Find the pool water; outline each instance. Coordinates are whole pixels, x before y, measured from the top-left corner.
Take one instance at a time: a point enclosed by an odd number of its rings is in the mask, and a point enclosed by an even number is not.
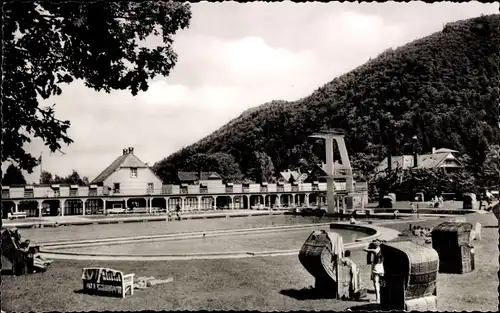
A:
[[[115,224],[79,225],[40,228],[20,229],[22,237],[36,243],[43,243],[59,241],[76,240],[87,240],[136,236],[156,235],[200,231],[221,230],[240,229],[288,225],[325,223],[341,221],[342,219],[334,217],[306,217],[291,215],[267,215],[265,216],[235,217],[227,218],[199,219],[192,219],[168,222],[162,221]]]
[[[278,230],[268,233],[230,234],[212,237],[185,239],[162,241],[104,245],[64,249],[68,252],[108,254],[117,255],[154,255],[177,254],[202,253],[227,252],[253,252],[275,250],[281,250],[300,249],[312,231],[322,229],[330,231],[328,226],[319,226],[304,229],[286,230]],[[357,238],[369,236],[366,234],[355,230],[339,229],[334,231],[343,236],[344,242],[354,242]]]

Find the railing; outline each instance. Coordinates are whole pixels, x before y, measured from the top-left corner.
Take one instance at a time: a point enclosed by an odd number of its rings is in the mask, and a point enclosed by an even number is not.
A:
[[[283,193],[308,192],[327,191],[326,183],[313,184],[307,183],[295,185],[284,183],[286,184],[270,184],[266,186],[262,186],[258,184],[252,184],[248,185],[238,184],[234,186],[220,185],[211,185],[207,186],[191,185],[187,187],[182,187],[178,185],[163,185],[161,189],[151,189],[147,188],[143,189],[144,195],[155,196],[189,195],[210,194],[236,194],[269,193]],[[62,186],[60,189],[53,189],[49,187],[35,186],[34,189],[26,189],[23,187],[12,187],[2,190],[2,198],[7,199],[33,198],[36,197],[48,198],[81,197],[95,197],[113,195],[127,196],[133,194],[142,195],[136,191],[132,192],[125,190],[112,190],[105,186],[101,186],[97,188],[81,187],[77,189]],[[360,182],[354,186],[354,192],[367,192],[367,184],[364,182]],[[345,183],[340,182],[336,182],[336,191],[341,192],[345,190]]]

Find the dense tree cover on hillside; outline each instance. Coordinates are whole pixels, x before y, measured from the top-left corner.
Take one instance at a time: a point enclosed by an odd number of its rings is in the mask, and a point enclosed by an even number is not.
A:
[[[61,94],[63,85],[82,79],[86,86],[97,91],[128,90],[134,95],[148,89],[148,80],[158,75],[168,76],[177,61],[177,56],[173,49],[173,35],[180,29],[188,27],[191,15],[189,3],[169,1],[119,2],[89,1],[10,1],[3,5],[3,55],[2,70],[3,74],[2,131],[2,161],[13,161],[30,173],[39,161],[24,149],[24,144],[34,138],[39,138],[54,152],[60,149],[62,144],[73,143],[67,132],[71,122],[57,119],[54,114],[54,106],[40,107],[39,100]],[[144,45],[144,39],[151,35],[161,36],[162,45],[152,48]]]
[[[185,159],[200,153],[211,154],[221,152],[233,155],[243,174],[253,176],[254,181],[258,179],[252,170],[255,166],[255,153],[267,154],[276,172],[291,167],[305,167],[313,165],[323,156],[315,154],[317,143],[307,137],[325,127],[343,128],[346,132],[346,143],[354,166],[365,176],[369,176],[376,165],[388,153],[395,155],[412,153],[412,137],[416,135],[418,139],[417,149],[418,153],[429,153],[433,147],[444,147],[458,150],[467,158],[466,169],[473,177],[484,180],[496,170],[490,161],[488,176],[483,171],[487,158],[495,158],[490,147],[500,142],[499,115],[500,44],[499,25],[499,15],[490,15],[448,24],[441,31],[394,50],[390,49],[367,63],[323,86],[307,97],[295,102],[275,101],[247,111],[204,139],[169,156],[165,161],[174,167],[182,167]]]

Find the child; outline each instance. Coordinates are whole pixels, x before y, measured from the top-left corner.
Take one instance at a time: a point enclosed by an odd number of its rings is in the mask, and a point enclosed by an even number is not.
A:
[[[362,249],[367,252],[368,252],[368,256],[373,255],[373,261],[370,263],[372,264],[371,279],[373,280],[375,291],[376,299],[375,303],[380,303],[380,278],[384,276],[383,257],[380,247],[380,241],[374,241],[369,244],[368,248]]]
[[[360,286],[359,275],[359,269],[355,263],[350,259],[351,254],[351,250],[346,250],[344,253],[344,258],[342,258],[342,263],[350,268],[350,276],[351,280],[349,286],[349,299],[353,299],[357,298],[359,299],[360,294],[359,290]]]

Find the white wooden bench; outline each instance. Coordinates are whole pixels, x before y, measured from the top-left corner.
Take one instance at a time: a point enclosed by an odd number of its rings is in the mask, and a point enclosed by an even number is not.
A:
[[[124,275],[121,271],[108,268],[100,268],[95,267],[91,268],[83,268],[82,274],[83,288],[84,292],[109,294],[121,296],[123,299],[128,294],[133,295],[134,289],[134,273]]]
[[[28,215],[24,212],[15,212],[13,213],[8,213],[8,218],[9,220],[22,218],[26,218],[27,216]]]

